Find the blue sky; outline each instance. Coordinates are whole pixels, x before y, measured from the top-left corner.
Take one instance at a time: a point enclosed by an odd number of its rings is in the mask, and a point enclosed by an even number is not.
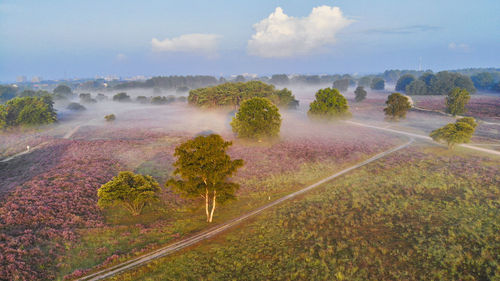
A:
[[[269,74],[276,73],[361,73],[380,72],[386,69],[417,69],[421,57],[423,69],[439,70],[472,67],[500,67],[500,0],[458,1],[441,0],[398,1],[394,0],[370,1],[347,0],[343,1],[271,1],[267,0],[241,1],[196,0],[173,1],[54,1],[0,0],[0,81],[11,81],[20,75],[32,76],[36,75],[51,79],[115,74],[121,76],[191,74],[227,75],[243,73]]]

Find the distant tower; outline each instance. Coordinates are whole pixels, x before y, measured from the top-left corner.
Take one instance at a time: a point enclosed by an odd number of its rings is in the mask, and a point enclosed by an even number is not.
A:
[[[422,57],[419,57],[419,62],[418,71],[421,71],[422,69]]]

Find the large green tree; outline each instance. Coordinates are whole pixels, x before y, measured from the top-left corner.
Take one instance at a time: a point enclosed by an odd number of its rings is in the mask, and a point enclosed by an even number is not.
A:
[[[402,118],[405,118],[407,111],[411,108],[411,104],[408,98],[408,97],[405,96],[399,93],[392,93],[392,94],[388,96],[386,103],[387,106],[384,109],[385,114],[388,119],[396,121]]]
[[[372,79],[370,86],[372,90],[384,90],[385,88],[385,83],[384,79],[383,79],[379,77],[376,77]]]
[[[44,96],[42,97],[31,97],[15,98],[8,101],[3,107],[4,117],[3,119],[4,127],[29,126],[33,126],[53,123],[58,119],[53,105],[52,97],[48,96]]]
[[[123,205],[134,217],[140,214],[146,205],[159,200],[158,194],[161,189],[158,183],[151,176],[145,175],[135,174],[129,171],[122,171],[115,177],[112,180],[101,186],[98,191],[98,206],[104,208],[118,204]]]
[[[406,91],[406,87],[411,83],[416,80],[415,76],[414,76],[411,74],[403,74],[397,81],[397,83],[395,89],[397,91]]]
[[[367,93],[363,86],[358,86],[355,91],[355,98],[356,102],[360,102],[366,98]]]
[[[406,86],[405,92],[409,95],[427,95],[428,87],[426,83],[422,80],[415,80]]]
[[[451,114],[454,116],[465,113],[466,112],[466,108],[465,108],[470,99],[470,95],[468,91],[466,89],[460,88],[453,88],[448,94],[448,95],[445,100],[446,106],[446,112]]]
[[[226,151],[232,143],[228,141],[224,141],[221,136],[214,134],[206,136],[199,136],[191,140],[187,141],[176,147],[174,155],[178,159],[174,164],[175,169],[174,174],[180,176],[178,180],[173,178],[167,181],[166,185],[170,186],[184,197],[190,198],[203,198],[205,202],[205,209],[207,222],[212,222],[215,209],[217,203],[221,204],[231,199],[235,198],[235,192],[239,188],[239,184],[227,180],[243,165],[243,160],[240,159],[232,160]]]
[[[53,90],[54,98],[59,99],[66,99],[72,96],[72,91],[70,87],[66,85],[62,84],[60,85],[59,85]]]
[[[435,130],[430,133],[431,138],[437,142],[444,141],[446,142],[449,148],[453,148],[457,144],[465,143],[469,142],[474,132],[477,125],[473,117],[465,117],[459,119],[454,123],[448,124],[441,128]]]
[[[274,137],[279,134],[281,123],[281,116],[278,107],[265,98],[251,98],[253,99],[246,100],[241,104],[240,108],[231,122],[232,130],[241,138],[247,138],[260,140],[265,137]]]
[[[343,118],[351,116],[347,100],[343,95],[341,95],[337,89],[327,88],[321,89],[315,94],[315,100],[310,104],[310,108],[308,112],[309,116],[314,118],[327,119]]]

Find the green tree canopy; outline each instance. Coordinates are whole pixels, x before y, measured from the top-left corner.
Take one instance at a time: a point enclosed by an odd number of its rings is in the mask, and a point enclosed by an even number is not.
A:
[[[443,71],[437,73],[434,78],[430,80],[430,86],[428,90],[428,94],[437,95],[445,95],[449,93],[453,89],[457,87],[461,88],[465,88],[469,93],[474,93],[476,90],[472,81],[470,77],[457,73]]]
[[[406,90],[405,90],[408,95],[427,95],[428,86],[426,84],[423,80],[415,80],[410,83],[410,84],[406,86]]]
[[[207,222],[212,222],[214,213],[216,206],[216,202],[222,204],[228,200],[236,198],[234,194],[240,185],[227,180],[243,165],[243,160],[240,159],[232,160],[226,151],[232,143],[228,141],[224,141],[221,136],[214,134],[206,136],[199,136],[191,140],[186,141],[177,147],[174,154],[177,160],[174,164],[175,170],[173,175],[179,175],[181,179],[177,180],[173,178],[167,181],[166,185],[173,187],[174,191],[180,193],[183,197],[190,198],[202,197],[205,202],[205,207]]]
[[[121,92],[116,94],[113,96],[113,101],[124,102],[129,102],[131,101],[131,97],[126,93],[125,92]]]
[[[388,119],[396,121],[400,119],[401,118],[405,118],[407,111],[411,108],[411,104],[408,98],[408,97],[405,96],[399,93],[392,93],[392,94],[388,96],[386,103],[387,106],[384,109],[385,114]]]
[[[468,91],[466,89],[460,88],[453,88],[449,93],[445,100],[446,106],[446,112],[451,114],[454,116],[465,113],[466,112],[466,108],[465,107],[470,99],[470,95]]]
[[[311,117],[330,120],[336,118],[343,118],[351,116],[350,112],[348,110],[349,108],[347,100],[343,95],[341,95],[337,89],[326,88],[324,89],[320,89],[315,95],[315,100],[310,104],[310,108],[307,114]]]
[[[133,215],[136,216],[140,214],[145,206],[150,203],[155,202],[159,200],[158,194],[161,189],[158,183],[150,176],[145,176],[128,171],[122,171],[110,181],[100,187],[98,191],[98,206],[104,208],[112,206],[117,204],[122,205]]]
[[[477,125],[473,117],[465,117],[459,119],[454,123],[448,124],[441,128],[435,130],[430,133],[432,139],[438,142],[442,141],[446,142],[449,148],[453,148],[457,144],[465,143],[469,142],[474,132]]]
[[[16,87],[0,85],[0,102],[4,102],[9,100],[15,97],[18,90]]]
[[[188,103],[197,106],[210,108],[214,107],[227,106],[236,107],[246,100],[255,97],[266,97],[280,107],[286,107],[293,108],[297,106],[298,102],[288,89],[277,90],[274,86],[260,81],[250,81],[245,83],[241,82],[236,83],[232,82],[225,83],[217,86],[196,89],[189,92]]]
[[[57,121],[57,115],[53,106],[52,96],[44,96],[42,97],[31,97],[15,98],[8,101],[3,107],[3,119],[0,123],[4,124],[2,128],[21,126],[33,126],[53,123],[53,122]]]
[[[366,98],[367,93],[363,86],[358,86],[355,91],[355,98],[356,102],[360,102]]]
[[[360,86],[366,87],[370,87],[372,79],[372,77],[368,76],[364,76],[359,79],[358,84]]]
[[[385,86],[385,82],[382,78],[378,77],[374,77],[376,78],[373,78],[370,85],[371,89],[376,90],[384,90]]]
[[[66,85],[62,84],[60,85],[58,85],[53,91],[54,97],[57,99],[66,99],[72,96],[72,91],[70,87]]]
[[[279,134],[281,123],[281,116],[278,107],[265,98],[251,98],[253,99],[246,100],[242,103],[239,110],[236,114],[231,123],[233,131],[241,138],[247,138],[260,140],[265,137],[274,137]]]
[[[411,83],[416,80],[415,76],[414,76],[411,74],[403,74],[397,81],[397,83],[395,89],[397,91],[406,91],[407,86]]]

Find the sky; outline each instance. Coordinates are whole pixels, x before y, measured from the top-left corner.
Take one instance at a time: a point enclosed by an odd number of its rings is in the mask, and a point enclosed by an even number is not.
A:
[[[205,0],[162,1],[94,0],[79,1],[60,0],[0,0],[0,81],[14,81],[17,76],[40,76],[47,79],[84,78],[111,75],[126,77],[141,75],[206,75],[227,76],[245,73],[267,75],[275,73],[326,74],[344,73],[361,74],[382,72],[387,69],[424,69],[440,70],[475,67],[500,67],[500,1],[496,0],[426,0],[412,1],[398,0],[281,1],[271,0],[237,1]]]

